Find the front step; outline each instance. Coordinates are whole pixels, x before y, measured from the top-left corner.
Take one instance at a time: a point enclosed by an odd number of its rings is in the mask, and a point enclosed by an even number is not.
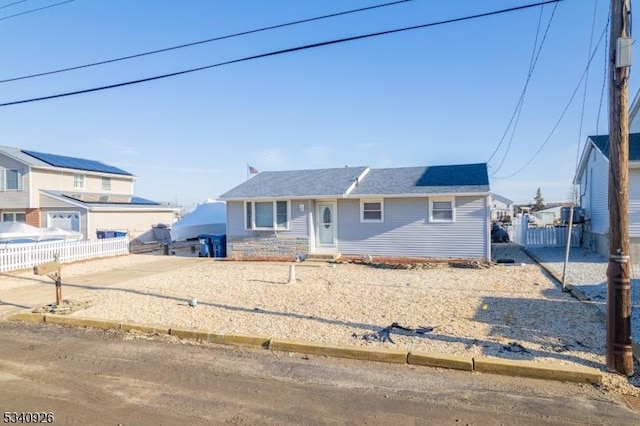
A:
[[[340,258],[341,254],[337,253],[331,254],[319,254],[315,253],[317,254],[309,254],[305,261],[316,262],[327,262],[334,261]]]

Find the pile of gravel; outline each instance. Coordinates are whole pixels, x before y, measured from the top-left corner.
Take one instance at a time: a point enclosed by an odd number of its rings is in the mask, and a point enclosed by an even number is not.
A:
[[[571,249],[567,266],[565,282],[579,289],[604,313],[606,309],[606,271],[608,262],[607,258],[589,250],[580,248],[581,249]],[[640,259],[632,259],[631,297],[632,301],[632,338],[634,342],[640,342]],[[538,248],[528,250],[540,260],[547,267],[562,277],[565,257],[565,248]]]

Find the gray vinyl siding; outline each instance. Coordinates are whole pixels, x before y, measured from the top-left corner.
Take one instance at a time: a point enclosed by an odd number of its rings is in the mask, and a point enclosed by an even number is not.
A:
[[[384,222],[360,223],[360,200],[338,200],[338,250],[341,254],[352,255],[367,255],[440,258],[487,258],[488,212],[485,197],[456,197],[456,221],[451,223],[429,223],[429,198],[384,198]]]
[[[640,237],[640,169],[631,169],[629,175],[629,233],[630,237]]]
[[[580,191],[581,201],[581,205],[585,210],[586,215],[589,220],[590,231],[596,234],[604,235],[608,233],[609,224],[608,201],[608,162],[600,152],[594,148],[591,151],[587,165],[581,179]]]
[[[1,154],[0,155],[0,169],[17,169],[22,171],[21,190],[17,191],[4,191],[0,190],[0,206],[5,209],[16,208],[21,209],[30,208],[29,197],[29,167],[26,165]]]
[[[290,203],[290,216],[289,230],[277,230],[278,236],[293,237],[309,237],[308,214],[311,210],[311,202],[308,200],[292,200]],[[273,233],[273,231],[254,231],[245,229],[245,222],[244,201],[229,201],[227,204],[227,235],[237,237],[246,237],[257,236],[258,234]],[[304,204],[304,211],[300,212],[299,204]]]

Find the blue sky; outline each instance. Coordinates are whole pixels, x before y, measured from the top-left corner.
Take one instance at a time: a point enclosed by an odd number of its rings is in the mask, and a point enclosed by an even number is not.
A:
[[[487,162],[498,145],[513,113],[527,77],[540,15],[540,7],[505,14],[248,61],[157,81],[76,96],[0,108],[1,145],[105,161],[137,175],[136,194],[161,201],[174,201],[187,206],[219,195],[245,180],[247,163],[261,171],[369,165],[374,168]],[[386,2],[382,0],[323,1],[81,0],[9,19],[1,18],[58,2],[31,0],[0,10],[0,50],[3,54],[0,79],[69,67]],[[577,151],[582,149],[587,135],[607,132],[607,93],[597,122],[603,79],[605,53],[603,40],[589,71],[582,126],[583,83],[558,128],[538,156],[523,171],[505,179],[526,164],[551,133],[586,67],[595,8],[594,47],[608,20],[609,0],[566,0],[559,3],[528,87],[519,121],[508,152],[510,133],[490,163],[491,190],[519,203],[532,201],[539,186],[546,201],[566,200],[576,165]],[[536,2],[532,0],[415,0],[403,4],[245,36],[111,64],[31,79],[0,84],[0,103],[100,86],[193,68],[295,46],[466,16]],[[555,6],[546,5],[542,14],[538,45]],[[639,88],[631,68],[630,101]]]

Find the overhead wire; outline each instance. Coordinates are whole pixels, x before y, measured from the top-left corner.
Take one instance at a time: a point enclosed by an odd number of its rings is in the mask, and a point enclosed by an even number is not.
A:
[[[1,21],[9,19],[28,14],[36,12],[55,7],[75,1],[76,0],[68,0],[54,4],[42,7],[11,15],[3,17],[0,18],[0,22]],[[4,7],[8,7],[10,5],[8,5]],[[16,4],[18,3],[13,3]]]
[[[581,76],[576,87],[573,92],[570,98],[555,124],[547,137],[537,150],[521,168],[509,175],[501,177],[493,177],[497,179],[505,179],[510,178],[518,174],[531,164],[533,161],[547,144],[555,132],[555,131],[561,122],[579,90],[587,72],[603,39],[608,26],[607,24],[603,30],[593,51]]]
[[[498,144],[487,161],[488,164],[497,153],[503,142],[512,124],[523,97],[522,92],[520,97],[508,124]],[[532,51],[532,56],[530,60],[529,68],[527,77],[527,81],[532,68],[532,61],[534,57],[537,46],[538,39],[541,22],[544,9],[543,5],[540,10],[534,44]],[[525,88],[526,90],[526,83]]]
[[[324,15],[260,28],[212,38],[173,46],[111,59],[75,66],[49,71],[43,72],[17,77],[9,78],[0,80],[0,83],[4,83],[49,75],[81,69],[123,61],[146,56],[199,45],[237,37],[300,24],[366,11],[381,8],[397,5],[403,3],[411,2],[413,0],[400,0],[387,3]]]
[[[556,3],[552,11],[540,44],[536,53],[536,46],[534,45],[528,73],[519,101],[513,114],[517,113],[516,118],[514,123],[514,114],[512,117],[499,144],[494,153],[497,151],[504,140],[510,126],[513,122],[513,126],[511,134],[507,147],[500,163],[496,169],[492,173],[492,177],[500,170],[506,159],[510,150],[520,117],[526,94],[532,75],[539,58],[553,20],[556,10],[558,4]],[[540,19],[542,16],[543,9],[541,9]]]
[[[15,5],[28,1],[30,0],[19,0],[21,1],[14,2],[6,5],[0,6],[0,9],[2,9]]]
[[[389,30],[321,42],[284,49],[273,51],[209,65],[175,72],[135,80],[86,89],[46,96],[2,103],[0,103],[0,107],[34,102],[82,94],[94,92],[142,83],[191,73],[217,67],[263,58],[337,44],[413,30],[458,22],[517,11],[539,6],[546,4],[557,3],[565,0],[548,0],[541,2],[525,5],[489,12],[441,21]]]
[[[582,134],[584,119],[584,113],[588,88],[589,74],[589,67],[585,78],[584,88],[582,102],[579,127],[578,140],[576,152],[576,159],[575,166],[577,172],[578,163],[579,161],[580,149],[582,145]],[[590,34],[589,43],[588,54],[590,55],[592,49],[594,32],[595,32],[595,23],[597,14],[598,0],[594,0],[594,8],[591,26],[591,30]]]

